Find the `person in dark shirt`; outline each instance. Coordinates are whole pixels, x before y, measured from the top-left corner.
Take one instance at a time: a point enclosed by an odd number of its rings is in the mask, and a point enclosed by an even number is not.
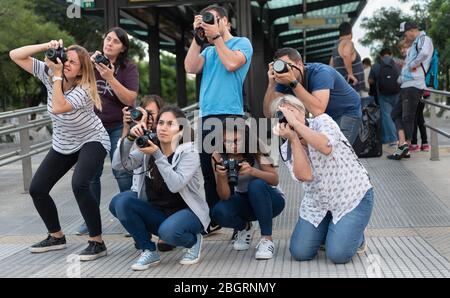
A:
[[[137,66],[128,58],[129,42],[127,32],[121,28],[117,27],[108,30],[103,41],[103,53],[97,51],[90,57],[94,64],[98,92],[102,101],[102,111],[96,109],[96,113],[101,120],[108,133],[111,144],[110,158],[112,159],[117,146],[117,143],[121,136],[123,127],[122,119],[123,115],[122,109],[127,106],[134,106],[139,87],[139,74]],[[132,184],[132,175],[125,171],[118,171],[112,170],[121,192],[129,190]],[[100,180],[103,170],[103,165],[90,184],[99,205],[101,196],[101,184]],[[110,61],[110,66],[100,63],[95,63],[96,57],[102,54]],[[87,233],[86,225],[83,223],[78,229],[77,234],[82,235]]]
[[[274,60],[282,60],[286,65],[288,71],[281,73],[275,72],[273,66],[274,62],[270,63],[268,73],[269,81],[264,100],[264,113],[267,118],[271,118],[270,107],[273,101],[278,97],[284,94],[288,94],[295,95],[305,106],[307,111],[315,117],[326,112],[336,122],[345,136],[352,145],[358,134],[361,123],[362,112],[361,107],[361,100],[359,95],[336,70],[329,66],[321,63],[313,63],[303,64],[301,55],[298,51],[292,48],[283,48],[276,51]]]

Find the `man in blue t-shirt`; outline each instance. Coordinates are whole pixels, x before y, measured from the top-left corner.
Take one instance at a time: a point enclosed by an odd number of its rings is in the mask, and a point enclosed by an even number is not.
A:
[[[214,131],[216,126],[207,127],[203,125],[209,118],[217,118],[218,122],[230,116],[243,116],[243,84],[250,66],[253,49],[249,39],[242,37],[233,37],[230,32],[231,27],[226,10],[219,6],[211,5],[201,11],[200,15],[196,15],[193,24],[195,36],[185,59],[185,71],[192,74],[202,74],[199,103],[200,109],[201,141],[205,140],[207,135],[211,133],[222,135],[222,131]],[[211,163],[211,154],[214,148],[204,148],[204,144],[200,143],[202,147],[200,152],[201,165],[205,183],[205,192],[210,210],[219,200],[216,190],[214,174]],[[204,20],[205,13],[211,13],[214,17],[214,24],[208,24],[209,20]],[[203,36],[211,46],[206,47],[202,52]],[[214,232],[214,220],[207,232]]]
[[[326,113],[332,117],[337,123],[343,133],[352,145],[356,139],[361,123],[362,112],[361,111],[361,100],[358,94],[335,69],[327,65],[320,63],[303,64],[301,55],[298,51],[292,48],[283,48],[276,51],[273,61],[281,60],[286,63],[287,71],[282,73],[274,71],[273,66],[273,62],[269,64],[269,69],[268,73],[269,81],[268,87],[264,99],[264,113],[266,117],[271,118],[271,104],[274,99],[287,93],[296,96],[302,102],[313,117]]]

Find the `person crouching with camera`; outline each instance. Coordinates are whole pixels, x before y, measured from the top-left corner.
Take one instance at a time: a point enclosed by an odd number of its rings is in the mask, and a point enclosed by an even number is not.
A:
[[[271,112],[281,111],[288,123],[279,123],[274,129],[274,133],[288,140],[281,147],[282,156],[295,181],[303,182],[304,194],[300,207],[300,216],[291,237],[290,248],[291,254],[295,260],[302,261],[313,260],[321,246],[325,245],[326,255],[334,263],[341,264],[349,262],[357,252],[363,252],[366,246],[364,231],[369,221],[372,212],[374,193],[367,171],[360,162],[348,141],[332,118],[324,113],[309,120],[309,128],[305,119],[305,109],[302,103],[295,97],[291,95],[286,95],[276,99],[271,106]]]
[[[90,190],[90,181],[99,169],[105,157],[111,146],[107,133],[100,120],[94,112],[94,106],[101,110],[101,102],[97,92],[95,77],[92,64],[88,53],[82,46],[74,45],[64,49],[62,40],[54,40],[47,43],[27,46],[10,51],[10,58],[22,68],[39,79],[47,87],[47,108],[53,125],[52,146],[33,177],[29,191],[38,212],[45,224],[48,231],[48,238],[30,247],[31,252],[38,253],[62,249],[66,246],[65,236],[61,228],[55,204],[49,193],[55,184],[75,165],[74,172],[72,178],[72,189],[83,217],[87,224],[89,235],[88,247],[79,254],[81,261],[93,260],[106,255],[107,251],[101,236],[102,232],[100,213],[99,207],[93,194]],[[31,56],[46,51],[45,63]]]
[[[261,231],[261,238],[256,247],[255,259],[271,259],[275,253],[275,249],[272,237],[272,230],[273,218],[279,215],[284,208],[285,204],[284,194],[277,187],[279,180],[277,170],[267,155],[263,154],[259,140],[250,136],[249,128],[242,118],[242,125],[226,125],[226,121],[223,122],[224,132],[223,136],[224,142],[223,154],[219,154],[216,150],[212,155],[212,164],[214,171],[218,194],[221,200],[215,206],[212,211],[213,218],[220,226],[236,229],[232,242],[233,248],[239,251],[249,249],[253,233],[251,221],[258,220]],[[256,142],[258,146],[256,152],[250,153],[250,142]]]
[[[118,148],[113,159],[113,168],[117,168],[119,163],[124,168],[130,171],[143,166],[137,198],[125,192],[119,194],[112,199],[109,208],[112,214],[117,217],[125,228],[131,235],[142,252],[137,262],[130,267],[134,270],[145,270],[159,262],[160,258],[155,245],[149,237],[150,233],[156,235],[166,243],[175,246],[185,247],[186,251],[180,263],[187,265],[197,263],[201,258],[202,234],[210,223],[209,210],[206,200],[199,191],[201,174],[199,156],[192,141],[192,131],[184,113],[177,107],[165,106],[160,111],[156,119],[156,134],[148,131],[145,118],[131,129],[129,136],[122,141],[123,148]],[[135,143],[138,148],[131,149]],[[143,200],[138,198],[148,198]]]

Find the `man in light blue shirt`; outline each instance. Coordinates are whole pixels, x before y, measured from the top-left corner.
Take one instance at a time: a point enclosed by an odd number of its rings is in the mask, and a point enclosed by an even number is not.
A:
[[[230,32],[230,24],[226,10],[219,6],[211,5],[202,10],[200,14],[195,16],[193,25],[195,36],[185,59],[185,71],[192,74],[203,74],[200,86],[200,121],[202,132],[202,140],[215,129],[215,126],[203,127],[203,123],[210,118],[216,118],[222,120],[230,116],[243,116],[243,84],[250,65],[253,49],[249,39],[242,37],[233,37]],[[212,150],[206,150],[203,146],[200,154],[201,165],[205,183],[205,193],[211,211],[219,199],[216,190],[216,186],[211,161]],[[202,50],[202,46],[205,41],[212,45]],[[214,221],[210,226],[207,232],[214,232]]]

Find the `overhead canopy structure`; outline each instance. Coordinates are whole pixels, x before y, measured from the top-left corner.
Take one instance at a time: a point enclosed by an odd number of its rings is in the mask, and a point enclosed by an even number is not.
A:
[[[338,1],[326,0],[260,0],[256,1],[246,0],[218,0],[214,1],[198,0],[183,1],[175,0],[160,1],[156,0],[84,0],[82,4],[85,9],[86,13],[100,15],[105,18],[105,28],[116,26],[121,26],[136,38],[149,43],[150,69],[150,92],[157,93],[161,92],[160,81],[159,50],[165,50],[177,55],[177,83],[179,104],[183,106],[186,102],[184,58],[192,38],[191,30],[194,17],[200,10],[208,5],[217,3],[228,9],[229,16],[236,34],[248,37],[252,42],[254,50],[251,67],[246,82],[245,89],[247,105],[254,115],[262,115],[262,100],[265,89],[259,86],[267,81],[265,66],[271,60],[274,50],[281,47],[292,47],[298,49],[307,62],[319,62],[328,63],[334,44],[338,38],[338,26],[343,21],[348,21],[353,25],[368,1],[342,0]]]

